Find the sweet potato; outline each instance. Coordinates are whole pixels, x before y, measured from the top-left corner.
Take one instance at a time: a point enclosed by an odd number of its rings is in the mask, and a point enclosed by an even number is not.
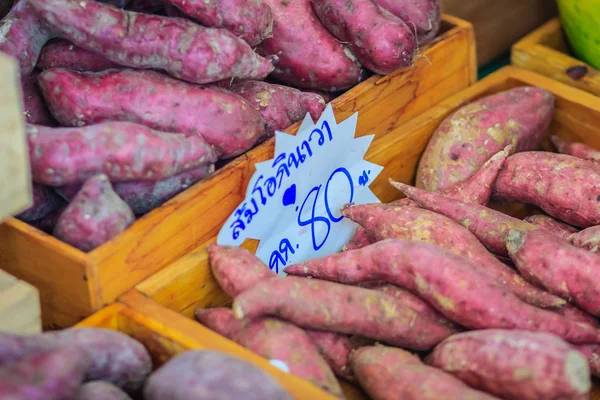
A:
[[[78,128],[51,128],[34,125],[28,125],[26,130],[28,138],[31,167],[34,181],[53,186],[60,186],[73,183],[79,183],[92,176],[104,173],[114,182],[137,180],[150,181],[165,179],[189,169],[215,162],[217,158],[213,149],[199,135],[187,134],[172,134],[156,131],[141,125],[125,122],[106,122],[99,124]]]
[[[518,87],[480,99],[460,108],[444,120],[433,134],[420,160],[417,171],[416,186],[427,191],[441,191],[469,178],[493,155],[509,144],[513,144],[513,151],[518,152],[536,149],[546,132],[552,118],[554,107],[554,96],[546,90],[535,87]]]
[[[274,68],[270,61],[255,54],[251,47],[231,33],[222,29],[205,28],[184,19],[142,14],[122,10],[93,1],[65,0],[27,0],[37,13],[52,29],[56,35],[92,52],[102,55],[111,61],[133,68],[147,68],[163,70],[175,77],[197,83],[206,83],[233,78],[264,79]]]
[[[524,221],[539,226],[543,228],[547,231],[563,239],[567,239],[568,236],[574,233],[578,232],[578,229],[569,225],[559,221],[549,216],[540,214],[536,214],[524,218]]]
[[[144,388],[144,399],[149,400],[249,400],[291,400],[292,398],[273,378],[253,365],[231,356],[215,351],[205,350],[201,351],[188,351],[174,357],[150,376]]]
[[[121,67],[119,64],[107,59],[103,56],[84,49],[73,44],[66,40],[58,39],[47,43],[42,49],[36,67],[43,70],[53,68],[65,68],[85,72],[97,72]]]
[[[198,321],[209,328],[257,354],[270,360],[278,360],[284,362],[288,367],[291,373],[308,381],[337,397],[342,397],[342,391],[332,371],[326,362],[321,356],[308,335],[301,329],[287,322],[272,318],[247,319],[242,321],[236,320],[233,313],[230,309],[222,308],[214,308],[210,309],[197,309],[195,314]]]
[[[368,69],[376,73],[383,75],[389,74],[397,69],[411,66],[416,48],[416,38],[410,28],[402,21],[370,0],[311,0],[315,13],[323,25],[340,41],[351,44],[353,52],[362,64]]]
[[[600,151],[597,150],[583,143],[575,142],[569,142],[557,136],[551,136],[550,139],[552,143],[558,152],[564,154],[570,155],[579,158],[596,162],[600,161]]]
[[[75,400],[133,400],[127,394],[117,387],[109,383],[101,381],[91,381],[81,386],[74,399]]]
[[[592,226],[581,231],[574,233],[570,234],[566,239],[575,246],[586,249],[594,253],[599,253],[600,235],[600,226]]]
[[[507,246],[511,258],[523,276],[531,282],[544,288],[556,295],[572,301],[584,310],[595,316],[600,316],[600,283],[597,278],[600,271],[600,256],[568,244],[553,236],[537,232],[524,232],[514,229],[508,233]]]
[[[333,92],[350,88],[360,82],[366,76],[360,64],[350,50],[342,44],[322,26],[315,16],[310,4],[310,0],[298,0],[291,2],[284,2],[277,0],[264,0],[273,12],[273,28],[272,37],[265,39],[257,49],[258,53],[266,56],[274,54],[279,55],[279,63],[272,76],[284,82],[299,88],[324,90]]]
[[[313,93],[307,93],[287,86],[277,85],[259,81],[243,81],[232,86],[231,90],[243,97],[253,105],[261,114],[263,118],[267,123],[266,133],[269,137],[274,135],[276,130],[281,131],[304,118],[308,112],[316,122],[327,105],[324,100],[320,95]]]
[[[154,71],[112,70],[99,73],[83,73],[62,69],[51,69],[40,74],[39,81],[42,92],[48,103],[50,110],[57,120],[66,126],[82,126],[111,120],[135,122],[162,131],[199,135],[214,147],[222,158],[230,158],[248,150],[256,143],[257,139],[265,134],[266,123],[254,106],[241,97],[224,90],[204,87],[176,80]]]
[[[552,333],[574,343],[600,343],[600,332],[588,324],[575,322],[552,312],[537,308],[523,302],[485,273],[478,271],[478,267],[470,261],[447,250],[428,243],[395,239],[388,239],[357,250],[334,254],[327,257],[307,261],[286,267],[283,272],[293,275],[309,276],[351,284],[372,281],[383,280],[409,290],[430,304],[448,319],[468,328],[477,329],[499,328],[504,329],[519,329]],[[238,306],[246,317],[257,316],[267,312],[286,310],[288,305],[279,302],[295,303],[283,294],[279,296],[274,295],[264,301],[256,299],[257,295],[250,295],[256,287],[241,294],[234,302],[234,312]],[[332,301],[324,301],[323,292],[302,297],[305,303],[328,304]],[[350,313],[354,318],[357,313],[355,305]],[[273,294],[278,293],[274,288]]]
[[[474,388],[482,390],[507,400],[549,400],[580,399],[582,395],[588,394],[591,388],[589,368],[585,357],[564,341],[554,335],[515,330],[492,330],[466,332],[454,335],[438,345],[428,357],[427,362],[431,365],[452,374]]]
[[[359,335],[378,340],[394,345],[419,350],[428,350],[457,330],[419,314],[410,307],[399,306],[396,299],[376,291],[324,281],[292,277],[285,278],[274,278],[260,283],[240,294],[234,301],[233,310],[237,319],[269,315],[281,318],[303,327],[312,329]]]
[[[49,126],[55,126],[56,122],[47,108],[37,83],[38,73],[34,72],[26,76],[23,76],[21,80],[21,86],[23,98],[23,110],[25,117],[25,121],[28,123]]]
[[[480,242],[492,252],[500,256],[509,256],[506,247],[506,236],[509,230],[515,228],[523,230],[540,230],[540,227],[512,217],[492,209],[475,204],[462,202],[447,197],[435,192],[429,192],[398,182],[390,180],[391,184],[411,199],[417,202],[421,207],[445,216],[462,225],[475,235]]]
[[[352,382],[355,380],[349,365],[349,359],[353,346],[351,342],[347,336],[324,331],[306,330],[306,333],[313,344],[330,367],[335,375]]]
[[[376,4],[385,9],[404,21],[408,25],[410,29],[416,33],[418,45],[422,46],[432,41],[438,33],[441,23],[441,9],[439,0],[375,0]]]
[[[41,219],[59,208],[63,202],[56,192],[50,187],[33,182],[32,187],[33,205],[16,216],[18,219],[29,222]]]
[[[81,189],[70,204],[66,208],[58,219],[53,234],[60,239],[83,251],[90,251],[108,241],[126,229],[136,219],[131,209],[113,190],[108,178],[104,175],[100,174],[85,181]]]
[[[45,43],[53,37],[53,32],[44,24],[43,24],[30,5],[28,0],[20,0],[0,22],[0,52],[4,53],[15,58],[19,63],[21,75],[26,76],[30,74],[34,69],[41,50]]]
[[[90,367],[85,369],[86,380],[102,380],[116,385],[127,391],[132,392],[140,388],[153,367],[149,353],[142,344],[122,333],[110,329],[92,328],[76,328],[49,332],[41,334],[26,336],[4,333],[0,333],[0,364],[21,359],[27,355],[66,346],[79,349],[92,360]]]
[[[493,194],[494,198],[501,201],[517,202],[536,205],[549,215],[569,224],[585,228],[594,225],[600,225],[600,209],[598,205],[600,178],[600,169],[591,162],[582,160],[572,156],[547,152],[523,152],[512,156],[508,158],[494,185]]]
[[[87,355],[78,349],[63,348],[41,352],[24,356],[23,359],[0,366],[0,397],[4,400],[58,400],[73,399],[85,376],[85,372],[89,366],[91,361]]]
[[[440,192],[448,197],[467,203],[473,203],[486,206],[490,199],[493,184],[506,159],[512,150],[512,146],[509,145],[503,150],[497,153],[493,156],[470,178]],[[348,244],[344,246],[343,251],[351,250],[361,248],[375,241],[367,235],[365,229],[359,226],[355,235]],[[414,206],[419,207],[417,203],[409,198],[404,198],[390,203],[391,205]]]
[[[197,20],[203,25],[208,27],[221,28],[226,29],[245,41],[252,47],[256,46],[266,38],[270,36],[272,32],[273,22],[273,16],[270,7],[261,0],[229,0],[201,1],[171,0],[166,0],[166,3],[175,6],[185,14]]]
[[[402,349],[380,346],[370,346],[361,348],[352,353],[351,360],[352,368],[362,387],[373,400],[457,400],[494,400],[492,396],[472,389],[456,378],[438,369],[425,365],[414,355]]]
[[[555,312],[574,321],[582,322],[590,325],[600,330],[600,323],[597,318],[586,312],[580,309],[576,306],[570,303],[553,310]]]
[[[342,215],[357,223],[367,230],[368,235],[376,241],[388,239],[406,239],[431,243],[449,250],[454,253],[471,260],[480,270],[489,274],[499,283],[522,300],[535,306],[544,308],[557,307],[566,304],[564,300],[544,291],[529,283],[512,269],[501,262],[488,252],[475,236],[462,226],[448,218],[430,211],[413,207],[394,206],[382,204],[362,204],[364,205],[349,206],[342,208]]]
[[[593,376],[600,378],[600,345],[594,344],[582,344],[578,345],[573,345],[573,348],[582,354],[588,361],[590,371]]]
[[[46,233],[52,234],[56,226],[58,220],[62,214],[62,213],[66,208],[68,204],[64,202],[64,204],[51,213],[44,217],[38,220],[30,221],[29,224]]]

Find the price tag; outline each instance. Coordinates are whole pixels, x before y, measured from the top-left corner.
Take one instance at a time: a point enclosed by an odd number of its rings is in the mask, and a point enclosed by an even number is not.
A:
[[[296,136],[276,131],[275,154],[273,159],[256,164],[256,171],[249,183],[245,199],[226,221],[217,238],[217,244],[239,246],[247,239],[260,240],[256,255],[274,271],[282,275],[284,266],[339,252],[355,232],[356,224],[340,215],[340,208],[347,203],[363,204],[380,202],[368,187],[381,171],[382,167],[366,161],[363,158],[372,140],[373,135],[354,138],[358,114],[354,114],[338,125],[336,121],[330,104],[315,125],[308,113]]]

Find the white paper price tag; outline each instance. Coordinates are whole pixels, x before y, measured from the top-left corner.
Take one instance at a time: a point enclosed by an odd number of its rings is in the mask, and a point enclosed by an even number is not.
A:
[[[369,184],[378,176],[383,167],[362,160],[374,136],[372,135],[354,138],[358,114],[353,115],[338,125],[329,104],[316,125],[307,114],[296,136],[276,131],[275,158],[256,164],[256,171],[249,183],[245,199],[226,221],[217,238],[217,244],[240,246],[247,238],[260,240],[256,255],[274,271],[281,274],[284,267],[291,264],[335,253],[351,238],[357,225],[341,216],[340,210],[343,205],[351,202],[359,204],[380,202],[369,188]]]

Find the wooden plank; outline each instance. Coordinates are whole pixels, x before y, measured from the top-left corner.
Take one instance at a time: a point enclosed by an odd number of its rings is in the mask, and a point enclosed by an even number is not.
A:
[[[35,334],[41,332],[41,315],[39,293],[34,287],[24,282],[19,280],[0,269],[0,322],[0,332],[18,334]]]

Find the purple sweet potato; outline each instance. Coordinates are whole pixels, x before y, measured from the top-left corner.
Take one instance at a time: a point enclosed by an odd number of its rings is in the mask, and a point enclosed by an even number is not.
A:
[[[507,247],[512,260],[523,276],[531,282],[545,288],[552,293],[571,301],[592,315],[600,316],[600,282],[597,278],[600,273],[600,256],[583,249],[578,248],[550,235],[539,232],[524,232],[514,229],[509,232],[507,239]]]
[[[590,371],[585,357],[566,342],[554,335],[515,330],[500,330],[492,329],[460,333],[452,336],[437,346],[427,359],[428,364],[452,374],[470,386],[508,400],[560,400],[571,399],[576,400],[589,393],[591,388]]]
[[[581,231],[574,233],[570,234],[567,238],[568,241],[577,247],[586,249],[594,253],[599,253],[600,235],[600,226],[592,226]]]
[[[350,50],[342,44],[322,26],[315,16],[310,4],[310,0],[298,0],[291,2],[284,2],[277,0],[264,0],[273,12],[273,37],[265,39],[257,49],[258,53],[266,56],[274,54],[279,57],[279,63],[272,76],[284,82],[300,88],[323,90],[334,92],[350,88],[360,82],[364,76],[364,72],[360,64]]]
[[[283,389],[275,379],[258,368],[251,364],[229,355],[215,351],[204,350],[200,351],[188,351],[178,355],[171,359],[150,376],[144,388],[144,400],[267,400],[292,400],[291,396]]]
[[[61,348],[27,355],[17,361],[7,363],[0,366],[0,398],[4,400],[65,400],[74,398],[85,376],[85,372],[89,367],[91,360],[81,349]]]
[[[64,204],[51,213],[41,219],[28,222],[33,226],[42,231],[49,234],[53,233],[59,218],[62,213],[69,204],[65,203]]]
[[[474,234],[480,242],[492,252],[500,256],[509,256],[506,247],[506,236],[509,230],[515,228],[523,230],[540,230],[540,227],[512,217],[495,210],[479,205],[471,203],[466,203],[446,197],[436,192],[429,192],[398,182],[390,181],[391,184],[411,199],[417,202],[421,207],[445,216],[460,224]]]
[[[418,357],[402,349],[380,346],[370,346],[357,349],[351,356],[352,369],[360,383],[371,399],[376,400],[469,400],[495,400],[492,396],[470,388],[462,382],[451,375],[440,370],[423,364]]]
[[[53,235],[60,239],[83,251],[90,251],[108,241],[126,229],[136,219],[131,209],[113,190],[108,178],[101,174],[92,177],[85,181],[81,189],[71,202],[62,213],[58,220]]]
[[[0,22],[0,52],[4,53],[15,58],[19,64],[22,76],[27,76],[33,71],[41,50],[45,43],[53,37],[52,31],[44,24],[43,24],[30,5],[28,0],[21,0],[14,5],[10,12]]]
[[[175,77],[197,83],[207,83],[231,78],[264,79],[274,68],[270,61],[257,55],[248,44],[231,33],[222,29],[206,28],[184,19],[142,14],[122,10],[93,1],[65,0],[27,0],[37,13],[52,29],[56,35],[92,52],[102,55],[111,61],[133,68],[147,68],[163,70]]]
[[[239,295],[234,301],[233,308],[236,318],[250,318],[267,315],[278,317],[289,321],[299,326],[311,329],[358,335],[370,338],[398,346],[419,350],[428,350],[457,330],[452,327],[445,325],[419,314],[410,307],[399,306],[397,299],[376,291],[324,281],[294,277],[281,278],[277,277],[257,284]]]
[[[58,39],[47,43],[42,49],[36,67],[43,70],[53,68],[65,68],[85,72],[97,72],[121,67],[120,65],[107,59],[103,56],[84,49],[73,44],[66,40]]]
[[[75,400],[133,400],[126,393],[116,386],[106,382],[100,381],[91,381],[81,386],[74,399]]]
[[[283,272],[293,275],[311,276],[315,278],[331,280],[348,284],[383,280],[409,290],[426,301],[451,321],[471,329],[519,329],[551,333],[574,343],[599,343],[600,332],[590,325],[573,321],[552,312],[537,308],[521,301],[514,294],[503,287],[491,276],[478,270],[477,266],[470,261],[447,250],[429,243],[396,239],[388,239],[357,250],[335,254],[286,267]],[[234,302],[234,311],[240,307],[240,313],[248,317],[257,316],[275,311],[287,310],[287,304],[295,304],[285,293],[265,299],[259,298],[260,293],[255,293],[255,288],[242,293]],[[305,303],[328,304],[332,301],[325,301],[323,292],[301,297]],[[350,313],[354,318],[357,314],[355,305]],[[335,315],[341,314],[346,310],[342,309]],[[273,294],[278,293],[274,288]]]
[[[32,182],[33,205],[15,217],[21,220],[28,222],[34,221],[43,218],[60,207],[62,203],[60,196],[50,187]]]
[[[307,334],[301,329],[287,322],[272,318],[263,318],[240,320],[235,319],[233,312],[229,309],[223,308],[214,308],[210,309],[197,309],[195,314],[198,321],[209,328],[257,354],[269,360],[278,360],[284,362],[288,367],[291,373],[308,381],[337,397],[342,397],[342,391],[332,371]]]
[[[417,43],[414,33],[403,21],[370,0],[311,0],[315,13],[323,25],[340,41],[351,44],[355,55],[366,68],[376,73],[383,75],[389,74],[397,69],[411,66]]]
[[[111,120],[135,122],[162,131],[199,135],[215,148],[218,154],[223,158],[230,158],[248,150],[256,143],[257,139],[265,134],[266,123],[254,106],[241,97],[225,90],[204,87],[176,80],[155,71],[113,70],[97,73],[83,73],[62,69],[50,69],[39,75],[39,83],[51,111],[57,120],[66,126],[82,126]]]
[[[375,0],[376,4],[385,9],[404,21],[417,36],[418,45],[422,46],[432,41],[438,33],[441,23],[441,13],[440,0]]]
[[[470,260],[482,271],[491,275],[503,286],[525,302],[541,308],[557,307],[566,304],[564,300],[540,289],[528,282],[512,269],[495,258],[479,241],[475,236],[462,226],[448,218],[430,211],[413,207],[378,204],[364,204],[362,205],[350,206],[342,208],[342,215],[362,226],[375,241],[379,241],[387,239],[404,239],[431,243],[449,250]]]
[[[569,224],[585,228],[594,225],[600,225],[600,209],[598,205],[598,198],[600,194],[600,169],[592,162],[583,160],[567,155],[539,151],[518,153],[508,158],[494,185],[493,197],[499,201],[517,202],[536,205],[549,215]]]
[[[270,7],[261,0],[224,0],[202,1],[170,0],[165,0],[166,3],[175,6],[185,14],[197,20],[203,25],[209,27],[226,29],[247,42],[252,47],[256,46],[272,34],[273,16]]]
[[[217,158],[213,148],[197,135],[189,134],[173,134],[156,131],[142,125],[126,122],[106,122],[99,124],[78,128],[51,128],[34,125],[28,125],[26,130],[28,138],[31,167],[34,181],[53,186],[60,186],[73,183],[79,183],[99,173],[104,173],[114,182],[138,180],[151,181],[165,179],[189,169],[215,162]]]
[[[600,151],[597,150],[583,143],[575,142],[569,142],[557,136],[551,136],[550,139],[556,149],[559,153],[570,155],[579,158],[596,162],[600,161]]]
[[[326,106],[325,100],[318,94],[304,92],[290,87],[268,83],[260,81],[243,81],[232,86],[231,90],[244,98],[252,104],[261,114],[263,118],[267,123],[267,136],[273,136],[276,130],[281,131],[304,118],[308,112],[316,122],[321,115]]]
[[[23,98],[23,110],[25,117],[25,121],[28,123],[49,126],[55,126],[56,122],[50,113],[45,103],[37,83],[38,74],[34,72],[29,75],[21,77],[21,86]]]
[[[513,147],[509,145],[503,150],[497,153],[493,156],[470,178],[442,191],[443,195],[453,199],[468,203],[473,203],[485,206],[489,203],[493,184],[505,161]],[[351,250],[361,248],[375,241],[369,236],[363,228],[359,226],[355,235],[348,244],[344,246],[343,251]],[[409,198],[404,198],[390,203],[391,205],[412,206],[419,207],[417,203]]]
[[[544,136],[552,118],[554,107],[554,96],[546,90],[535,87],[518,87],[480,99],[460,108],[444,120],[433,134],[421,158],[417,171],[416,186],[427,191],[441,191],[469,178],[494,154],[511,143],[515,152],[535,150]]]
[[[549,216],[541,214],[536,214],[524,218],[524,221],[541,227],[560,238],[565,239],[572,234],[578,232],[578,229],[569,225],[559,221]]]

